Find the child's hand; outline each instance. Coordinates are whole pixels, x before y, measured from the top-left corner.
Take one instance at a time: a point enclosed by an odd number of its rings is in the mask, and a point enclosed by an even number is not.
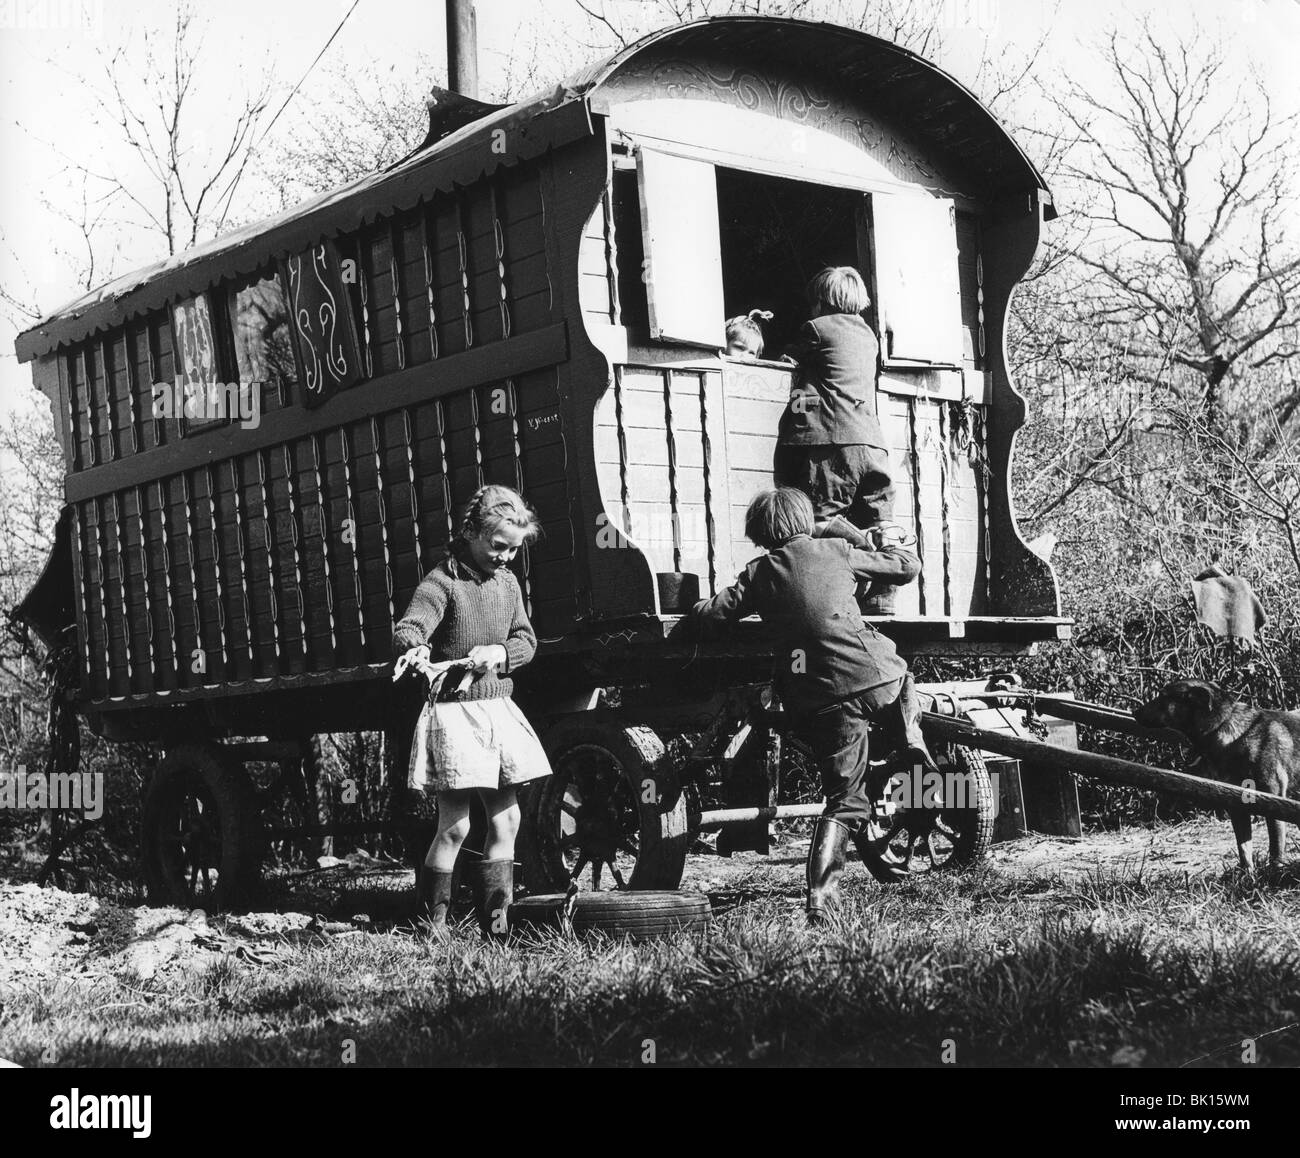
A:
[[[468,653],[466,659],[472,671],[476,674],[481,674],[493,669],[500,669],[505,667],[508,661],[508,656],[504,645],[483,645],[472,648]]]
[[[422,670],[429,664],[430,656],[430,651],[427,645],[422,645],[408,650],[396,659],[392,678],[395,683],[411,668]]]

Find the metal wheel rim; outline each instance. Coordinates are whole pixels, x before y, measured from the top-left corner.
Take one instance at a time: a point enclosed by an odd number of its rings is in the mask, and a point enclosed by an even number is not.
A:
[[[590,874],[592,891],[599,891],[607,872],[616,889],[625,889],[638,860],[640,844],[640,816],[635,797],[620,762],[610,750],[599,744],[585,743],[568,748],[553,765],[553,780],[558,796],[559,855],[569,881],[581,881],[584,873]]]
[[[916,809],[902,808],[882,819],[873,815],[864,828],[865,841],[881,864],[890,871],[899,875],[913,876],[942,871],[960,855],[963,836],[961,821],[965,810],[947,809]],[[876,799],[888,798],[892,795],[895,778],[891,776],[874,795]]]

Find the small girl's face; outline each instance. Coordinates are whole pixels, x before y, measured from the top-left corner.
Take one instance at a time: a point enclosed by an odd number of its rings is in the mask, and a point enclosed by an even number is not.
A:
[[[759,352],[752,344],[743,337],[739,337],[731,340],[727,346],[726,355],[732,358],[751,360],[757,360]]]
[[[480,571],[490,574],[509,565],[515,557],[525,538],[525,529],[509,523],[504,523],[491,530],[484,529],[479,535],[466,540],[471,561]]]

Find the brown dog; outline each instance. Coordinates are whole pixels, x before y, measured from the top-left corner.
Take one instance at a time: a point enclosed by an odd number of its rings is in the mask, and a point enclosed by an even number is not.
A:
[[[1300,713],[1255,708],[1226,697],[1216,685],[1201,681],[1177,681],[1169,684],[1153,699],[1133,713],[1137,722],[1145,727],[1173,729],[1186,738],[1210,777],[1224,782],[1247,785],[1255,790],[1286,796],[1296,774],[1300,771]],[[1243,869],[1249,871],[1253,868],[1252,818],[1250,812],[1229,809]],[[1272,867],[1281,864],[1285,848],[1284,822],[1268,818],[1269,858]]]

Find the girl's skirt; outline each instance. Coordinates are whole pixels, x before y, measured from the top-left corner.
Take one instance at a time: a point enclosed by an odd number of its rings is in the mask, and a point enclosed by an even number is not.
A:
[[[425,704],[417,721],[408,773],[408,784],[412,789],[429,792],[512,787],[552,773],[541,743],[525,716],[509,697],[480,700]]]

